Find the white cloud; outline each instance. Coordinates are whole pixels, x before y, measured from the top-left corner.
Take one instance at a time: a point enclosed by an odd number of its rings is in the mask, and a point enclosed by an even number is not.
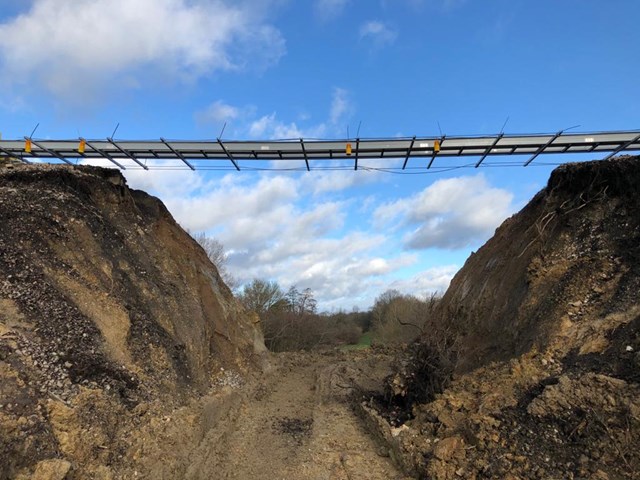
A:
[[[351,171],[325,171],[323,172],[314,172],[310,175],[307,176],[309,186],[316,195],[323,193],[344,190],[365,179],[365,176]]]
[[[242,229],[242,235],[234,240],[233,248],[244,248],[252,243],[255,238],[261,238],[268,235],[271,230],[270,223],[278,224],[288,218],[291,209],[290,205],[298,196],[296,184],[292,178],[281,176],[270,176],[262,178],[254,184],[241,184],[237,176],[228,175],[219,185],[213,185],[204,193],[196,196],[167,198],[166,202],[171,210],[185,227],[194,230],[207,230],[215,226],[232,224]]]
[[[351,100],[350,100],[348,91],[342,88],[334,88],[330,112],[330,121],[333,125],[338,126],[353,112],[353,106]]]
[[[349,93],[346,89],[334,87],[328,111],[328,116],[327,120],[307,125],[299,125],[295,122],[288,122],[281,120],[275,112],[256,117],[256,108],[252,106],[237,107],[220,100],[213,103],[204,110],[195,113],[195,119],[201,123],[213,123],[219,125],[225,122],[236,122],[231,126],[231,132],[237,137],[247,137],[255,139],[275,139],[324,138],[331,134],[335,135],[342,131],[345,122],[355,109]],[[306,122],[310,118],[305,118],[301,121]]]
[[[305,128],[301,128],[294,122],[286,123],[278,119],[274,111],[272,114],[263,116],[259,119],[255,120],[250,123],[248,132],[250,137],[261,139],[287,139],[310,138],[319,138],[325,136],[327,129],[326,124],[322,123]]]
[[[510,192],[490,186],[484,176],[477,175],[470,177],[461,177],[437,181],[416,195],[381,205],[374,213],[374,220],[378,227],[395,223],[396,227],[413,227],[405,236],[405,247],[417,249],[432,248],[457,249],[466,247],[485,240],[513,209],[512,202],[513,196]]]
[[[350,0],[316,0],[314,7],[316,14],[323,20],[328,20],[336,17],[343,13],[344,10]]]
[[[305,173],[301,180],[301,184],[305,191],[310,192],[317,196],[347,190],[345,189],[387,180],[382,173],[375,171],[355,171],[350,166],[348,169],[332,170],[315,170],[309,173]],[[344,167],[344,163],[339,161],[333,161],[323,160],[322,167]],[[373,199],[369,198],[362,201],[363,206],[370,206]]]
[[[362,40],[368,40],[372,42],[377,46],[381,46],[393,43],[397,37],[397,33],[384,23],[380,21],[368,21],[361,26],[359,33]]]
[[[137,85],[141,76],[150,72],[167,73],[176,78],[192,78],[215,71],[243,68],[259,59],[263,67],[278,60],[285,51],[284,40],[279,32],[260,18],[259,10],[223,1],[195,0],[89,0],[71,2],[64,0],[34,0],[29,10],[0,24],[0,60],[5,78],[18,79],[28,84],[35,82],[52,94],[66,98],[81,97],[115,82],[119,87]]]
[[[311,288],[321,303],[321,308],[349,307],[356,303],[364,308],[378,295],[388,276],[416,262],[418,258],[413,254],[386,255],[384,250],[390,241],[389,236],[351,227],[344,229],[351,201],[315,200],[311,175],[286,176],[276,175],[248,178],[232,174],[224,176],[215,181],[208,180],[199,172],[190,172],[134,171],[126,170],[125,174],[130,185],[158,194],[181,225],[193,231],[210,231],[230,250],[229,269],[242,283],[255,277],[274,279],[285,288],[294,284],[301,288]]]
[[[227,104],[219,100],[212,104],[204,110],[196,114],[196,119],[201,123],[208,123],[221,124],[233,120],[238,119],[243,113],[240,108]]]
[[[419,295],[427,295],[433,293],[444,293],[448,287],[452,278],[460,268],[454,264],[449,266],[435,267],[419,273],[412,277],[407,279],[397,280],[389,284],[389,289],[394,289],[406,294]]]
[[[202,177],[198,175],[194,175],[190,170],[152,170],[148,171],[142,170],[129,169],[124,172],[130,185],[134,188],[146,191],[152,191],[163,197],[171,195],[174,196],[189,195],[207,185]],[[93,164],[102,165],[104,164],[85,159],[82,164]]]

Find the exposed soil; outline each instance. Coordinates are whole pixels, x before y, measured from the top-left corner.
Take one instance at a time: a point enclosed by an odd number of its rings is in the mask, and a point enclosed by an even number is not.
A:
[[[367,434],[353,409],[355,392],[379,388],[388,371],[391,355],[330,352],[267,356],[255,317],[244,312],[198,245],[176,224],[159,200],[128,188],[119,172],[96,168],[41,165],[30,166],[0,161],[0,479],[81,480],[210,478],[263,479],[403,479],[384,449]]]
[[[627,157],[611,161],[566,165],[554,171],[548,185],[520,213],[507,220],[458,273],[419,342],[401,351],[335,351],[266,355],[255,317],[244,312],[197,244],[175,222],[157,199],[128,189],[119,173],[102,169],[0,164],[0,478],[52,480],[97,479],[407,479],[639,479],[640,472],[640,159]]]
[[[21,165],[0,160],[0,479],[35,475],[35,471],[65,471],[66,478],[107,478],[119,474],[136,444],[135,431],[202,397],[216,387],[257,372],[266,365],[265,348],[254,318],[244,312],[198,244],[178,226],[159,199],[128,188],[119,172],[100,168],[41,165]]]
[[[389,444],[398,460],[416,477],[439,479],[470,478],[503,478],[632,479],[640,477],[640,224],[640,158],[624,157],[610,161],[563,165],[554,171],[547,186],[519,213],[504,222],[489,241],[469,259],[455,277],[425,335],[404,356],[389,379],[383,401],[363,403],[362,410],[370,425]]]
[[[200,446],[189,458],[190,464],[183,478],[196,479],[222,478],[237,479],[381,479],[401,479],[406,478],[393,464],[387,451],[368,434],[353,409],[352,394],[354,390],[381,384],[382,376],[389,371],[390,357],[370,354],[332,352],[314,353],[277,354],[276,369],[239,397],[232,410],[211,429]]]

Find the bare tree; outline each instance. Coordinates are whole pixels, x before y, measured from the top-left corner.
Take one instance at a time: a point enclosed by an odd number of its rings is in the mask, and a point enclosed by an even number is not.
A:
[[[384,343],[409,343],[424,332],[425,324],[430,318],[439,300],[439,296],[435,293],[423,300],[412,295],[404,295],[396,290],[388,290],[377,298],[372,310],[374,333],[377,341]]]
[[[240,300],[246,308],[256,313],[262,318],[266,312],[278,306],[284,306],[285,300],[285,295],[277,282],[264,280],[255,278],[249,284],[245,285],[240,296]]]
[[[216,267],[223,280],[230,289],[234,290],[238,285],[236,279],[229,273],[227,266],[228,255],[225,250],[224,246],[220,241],[215,238],[208,236],[203,232],[199,232],[195,233],[191,233],[192,237],[200,244],[211,261]]]
[[[290,311],[297,315],[311,314],[315,314],[317,309],[317,302],[314,297],[313,291],[309,288],[307,288],[301,292],[297,288],[296,286],[291,286],[285,296],[288,303],[288,307]]]

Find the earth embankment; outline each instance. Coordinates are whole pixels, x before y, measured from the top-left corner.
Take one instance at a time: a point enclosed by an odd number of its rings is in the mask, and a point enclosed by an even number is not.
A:
[[[637,478],[640,470],[640,177],[640,158],[622,157],[617,159],[563,165],[553,172],[548,183],[520,212],[505,221],[486,244],[473,253],[452,281],[428,327],[388,384],[388,394],[394,405],[391,411],[368,409],[381,436],[395,448],[407,469],[418,475],[438,479],[469,478]],[[384,417],[404,424],[405,432],[391,439],[384,427]]]
[[[193,400],[230,375],[243,375],[264,365],[266,358],[259,329],[236,301],[199,245],[176,223],[161,202],[143,192],[130,189],[119,172],[100,168],[41,165],[26,166],[4,161],[0,168],[0,394],[0,478],[32,475],[38,468],[68,470],[67,478],[108,478],[132,451],[135,440],[126,437],[155,415],[159,416]]]

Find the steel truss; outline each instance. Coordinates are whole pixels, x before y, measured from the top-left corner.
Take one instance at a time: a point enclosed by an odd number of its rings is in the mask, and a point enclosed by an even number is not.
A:
[[[515,156],[522,157],[521,166],[531,165],[540,155],[582,153],[607,153],[606,159],[623,152],[640,150],[640,131],[616,131],[585,133],[560,133],[548,134],[461,136],[326,140],[306,139],[256,141],[206,140],[202,141],[184,140],[115,140],[111,138],[94,140],[78,139],[54,140],[33,139],[26,137],[22,140],[0,140],[0,153],[26,161],[61,161],[73,164],[89,160],[105,160],[122,169],[162,169],[163,161],[178,161],[174,167],[194,170],[211,168],[213,164],[222,162],[235,170],[240,170],[244,167],[251,168],[251,161],[304,161],[305,169],[312,170],[314,166],[322,168],[322,161],[352,161],[352,169],[364,168],[363,162],[373,159],[401,159],[404,164],[390,167],[399,170],[419,167],[429,169],[436,163],[446,168],[448,158],[457,157],[479,157],[471,166],[482,167],[488,157]]]

